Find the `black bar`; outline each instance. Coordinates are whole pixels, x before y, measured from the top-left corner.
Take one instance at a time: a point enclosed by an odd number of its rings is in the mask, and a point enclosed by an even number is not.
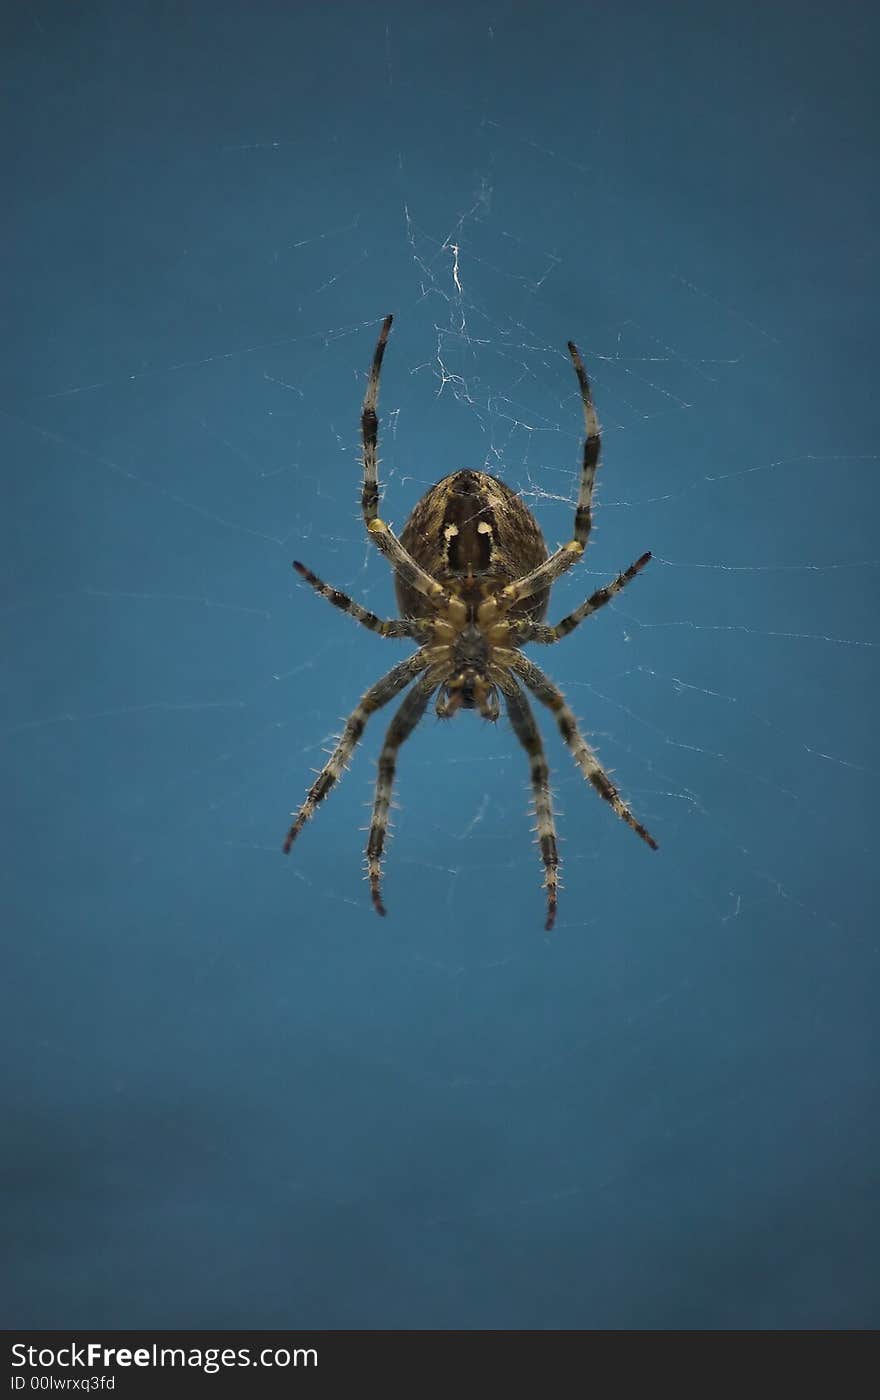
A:
[[[666,1352],[668,1334],[679,1355],[677,1374],[687,1370],[675,1339],[707,1337],[724,1340],[725,1369],[754,1355],[742,1347],[742,1337],[760,1335],[741,1331],[659,1333],[635,1332],[642,1340],[634,1350],[631,1331],[541,1331],[125,1331],[85,1327],[74,1331],[6,1330],[2,1333],[7,1366],[6,1389],[10,1395],[111,1395],[121,1397],[263,1395],[366,1394],[395,1382],[410,1388],[449,1386],[464,1392],[490,1379],[492,1392],[513,1384],[520,1391],[534,1386],[540,1396],[567,1392],[566,1376],[578,1390],[592,1388],[605,1365],[612,1363],[615,1394],[629,1381],[646,1380],[645,1362],[658,1345]],[[802,1345],[805,1332],[785,1331]],[[815,1361],[811,1347],[801,1358]]]

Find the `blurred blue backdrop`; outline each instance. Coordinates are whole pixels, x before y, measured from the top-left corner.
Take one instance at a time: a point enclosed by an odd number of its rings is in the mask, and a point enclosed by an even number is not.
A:
[[[0,425],[4,471],[4,1044],[5,1326],[500,1328],[859,1327],[877,1323],[876,908],[877,474],[876,7],[689,4],[339,4],[36,4],[12,13],[4,54],[5,304]],[[565,340],[583,348],[605,432],[596,529],[586,562],[556,588],[554,620],[648,548],[656,559],[618,602],[542,657],[661,849],[651,855],[588,789],[542,714],[557,795],[565,879],[557,931],[547,936],[525,761],[506,723],[426,718],[401,755],[385,919],[374,917],[362,877],[362,842],[385,715],[371,724],[351,771],[285,860],[280,842],[328,743],[361,693],[407,650],[367,634],[296,581],[293,557],[385,616],[394,611],[391,577],[359,521],[359,408],[380,318],[396,313],[380,401],[383,512],[398,528],[427,486],[457,467],[487,468],[521,491],[553,546],[570,536],[582,421]]]

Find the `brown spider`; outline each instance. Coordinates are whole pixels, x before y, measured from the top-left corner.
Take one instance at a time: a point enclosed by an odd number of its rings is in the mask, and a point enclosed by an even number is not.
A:
[[[539,525],[518,496],[500,480],[481,471],[461,470],[438,481],[415,506],[399,539],[378,514],[377,446],[378,434],[377,404],[381,366],[393,318],[385,317],[375,350],[361,415],[364,475],[362,505],[367,532],[392,565],[401,619],[383,620],[328,585],[298,561],[292,566],[317,592],[376,634],[418,642],[420,650],[393,668],[364,694],[290,827],[282,849],[287,853],[308,819],[344,771],[370,716],[415,681],[391,722],[381,753],[366,858],[373,905],[384,916],[380,877],[398,749],[420,721],[433,694],[439,691],[435,711],[442,719],[475,707],[486,720],[498,719],[500,690],[515,734],[528,755],[547,896],[547,930],[556,917],[559,862],[547,763],[533,712],[517,678],[555,714],[562,737],[588,782],[653,850],[658,844],[631,812],[578,729],[576,719],[558,688],[520,651],[524,643],[554,644],[617,595],[651,560],[648,552],[553,627],[543,624],[552,584],[582,557],[591,529],[591,499],[600,450],[600,430],[583,361],[574,343],[567,343],[581,392],[585,423],[585,437],[573,539],[549,556]]]

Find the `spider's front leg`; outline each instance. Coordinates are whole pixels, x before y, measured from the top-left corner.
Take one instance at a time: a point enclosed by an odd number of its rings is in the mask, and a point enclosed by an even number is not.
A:
[[[399,664],[366,692],[346,722],[343,732],[329,759],[311,786],[304,802],[289,829],[283,845],[284,854],[288,853],[304,825],[341,776],[365,728],[369,716],[390,701],[428,666],[429,658],[424,651],[419,651]]]
[[[521,653],[511,651],[506,654],[499,654],[499,658],[519,676],[540,702],[547,706],[556,717],[559,730],[575,761],[586,779],[609,804],[621,819],[653,850],[658,849],[657,843],[644,826],[632,813],[621,797],[617,788],[580,732],[574,715],[561,692],[537,666]]]
[[[388,824],[398,750],[420,721],[440,678],[438,671],[430,669],[412,688],[391,721],[379,759],[374,804],[366,852],[368,875],[373,905],[377,913],[384,916],[386,912],[381,896],[381,866]]]

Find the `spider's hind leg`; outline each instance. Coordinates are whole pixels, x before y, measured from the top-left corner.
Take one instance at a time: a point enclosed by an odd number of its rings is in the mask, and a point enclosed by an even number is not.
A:
[[[576,564],[584,553],[592,527],[592,496],[601,447],[601,434],[588,377],[579,351],[574,342],[568,341],[568,348],[577,377],[581,395],[584,416],[585,434],[573,537],[569,542],[561,546],[546,560],[530,573],[506,586],[500,597],[508,606],[548,588],[563,574]]]
[[[601,446],[600,426],[593,402],[589,380],[579,351],[574,342],[569,341],[567,347],[575,369],[581,394],[585,427],[581,474],[575,518],[574,540],[586,547],[592,524],[591,504],[594,483]]]
[[[448,606],[452,600],[447,591],[418,564],[404,547],[390,526],[379,517],[378,454],[378,425],[377,406],[382,363],[393,320],[389,314],[384,319],[374,354],[361,414],[362,446],[364,475],[362,494],[362,508],[365,525],[369,535],[403,581],[411,586],[429,601],[439,606]]]
[[[371,522],[377,518],[379,501],[378,474],[378,427],[377,406],[382,363],[393,320],[393,316],[389,315],[384,319],[372,360],[367,389],[363,403],[361,417],[364,476],[362,495],[362,506],[365,524],[369,530]]]

